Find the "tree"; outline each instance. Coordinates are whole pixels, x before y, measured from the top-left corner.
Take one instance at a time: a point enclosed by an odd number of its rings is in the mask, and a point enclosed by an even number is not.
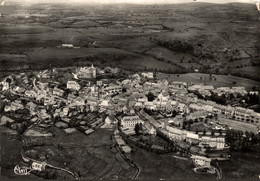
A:
[[[122,88],[122,92],[125,93],[127,91],[126,88]]]
[[[152,94],[154,93],[149,92],[147,95],[148,101],[153,101],[155,98],[156,97]]]
[[[136,124],[134,130],[136,135],[139,135],[140,128],[139,124]]]
[[[187,121],[183,121],[183,123],[182,128],[185,129],[187,124]]]
[[[204,127],[203,134],[204,136],[206,133],[206,129]]]

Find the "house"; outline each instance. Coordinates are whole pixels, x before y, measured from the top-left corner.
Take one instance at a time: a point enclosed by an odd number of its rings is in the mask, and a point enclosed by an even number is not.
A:
[[[183,135],[183,131],[179,129],[173,127],[167,126],[165,128],[167,132],[168,136],[171,140],[177,140],[181,141],[183,140],[185,136]]]
[[[101,87],[103,84],[103,82],[101,81],[96,81],[96,85],[99,87]]]
[[[116,124],[117,122],[116,118],[112,115],[111,115],[107,116],[107,118],[105,119],[105,123],[110,124]]]
[[[200,85],[194,84],[196,85],[190,86],[189,85],[188,90],[192,91],[197,90],[214,90],[214,87],[210,85]]]
[[[216,140],[217,141],[216,148],[218,150],[223,150],[225,147],[225,138],[223,137],[217,137]]]
[[[94,130],[90,128],[91,129],[86,130],[84,133],[87,135],[92,134],[90,133],[94,132]]]
[[[15,101],[11,103],[10,108],[13,112],[14,111],[21,109],[24,109],[24,107],[20,100],[15,100]]]
[[[56,102],[54,98],[55,97],[45,97],[44,102],[45,107],[47,105],[52,105],[56,104]]]
[[[40,172],[45,170],[45,168],[47,164],[44,162],[33,162],[31,167],[32,167],[33,170],[40,171]]]
[[[259,95],[259,92],[257,91],[250,91],[249,94],[252,95]]]
[[[116,74],[120,71],[119,70],[116,66],[116,68],[106,67],[104,70],[104,71],[109,73]]]
[[[191,143],[199,141],[199,135],[191,132],[187,132],[186,139],[186,141]]]
[[[5,125],[6,125],[7,122],[12,123],[14,122],[14,120],[6,116],[2,116],[0,120],[0,126]]]
[[[206,157],[194,155],[192,155],[191,158],[193,161],[195,165],[195,166],[200,167],[210,167],[211,159]]]
[[[174,81],[175,82],[170,82],[170,84],[168,86],[169,90],[171,91],[175,89],[183,89],[188,85],[184,82],[180,82]]]
[[[106,96],[107,95],[111,95],[119,93],[122,93],[122,87],[118,85],[111,85],[107,87],[104,87],[102,90],[102,94]]]
[[[36,93],[37,94],[34,90],[26,90],[25,93],[25,95],[31,98],[32,98],[36,97]]]
[[[102,108],[106,108],[110,105],[109,101],[110,103],[110,100],[104,100],[106,99],[100,101],[102,102],[99,103],[99,107]]]
[[[152,79],[154,78],[154,76],[153,72],[144,72],[140,74],[145,78]]]
[[[139,124],[144,122],[138,117],[140,116],[135,115],[137,116],[124,116],[121,121],[121,126],[124,127],[130,128],[134,128],[136,124]]]
[[[123,85],[128,84],[130,84],[132,81],[130,79],[126,79],[122,81],[122,83]]]
[[[2,81],[1,83],[3,87],[2,88],[3,92],[5,90],[9,90],[10,86],[10,83],[5,81]]]
[[[82,67],[76,70],[76,73],[79,78],[96,78],[97,71],[95,67],[94,68],[93,63],[91,67]]]
[[[232,87],[232,90],[237,93],[242,95],[243,96],[247,94],[247,92],[245,88],[246,87]]]
[[[29,102],[26,104],[26,108],[30,110],[31,111],[35,111],[37,106],[36,104],[32,102]]]
[[[64,130],[66,134],[71,134],[77,131],[77,129],[75,128],[65,128],[67,129],[62,129]]]
[[[214,148],[217,147],[217,138],[213,137],[211,137],[209,144],[209,146]]]
[[[146,130],[148,134],[152,135],[156,135],[156,130],[152,125],[148,123],[144,123],[143,126]]]
[[[200,111],[205,110],[203,111],[213,112],[213,106],[200,104],[190,104],[189,107],[194,110]]]
[[[69,93],[67,98],[67,102],[70,103],[71,103],[75,100],[73,99],[76,99],[77,95],[76,97],[75,94],[71,93]]]
[[[132,149],[127,145],[125,145],[121,147],[122,151],[125,153],[131,153]]]
[[[13,91],[14,91],[18,93],[20,93],[20,94],[25,92],[25,89],[23,87],[15,86],[13,87]]]
[[[139,76],[140,75],[136,73],[136,74],[131,75],[130,77],[137,80],[140,80],[142,78]]]
[[[62,44],[61,47],[64,48],[73,48],[74,47],[73,44]]]
[[[205,145],[209,145],[211,137],[209,136],[202,136],[201,139],[201,143]]]
[[[73,101],[73,105],[74,104],[77,106],[83,105],[84,107],[85,103],[85,100],[84,99],[80,97],[76,97]]]
[[[64,93],[64,91],[63,90],[56,87],[53,89],[53,95],[56,95],[62,97]]]
[[[126,145],[125,141],[119,136],[115,136],[115,140],[116,142],[119,146],[123,146]]]
[[[80,85],[75,81],[68,81],[67,84],[67,89],[78,90],[80,89]]]
[[[242,107],[236,107],[234,111],[233,116],[235,119],[243,121],[247,119],[249,117],[247,109]]]

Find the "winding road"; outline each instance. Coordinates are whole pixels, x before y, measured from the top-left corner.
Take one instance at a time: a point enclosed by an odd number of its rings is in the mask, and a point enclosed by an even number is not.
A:
[[[127,158],[126,157],[115,143],[115,146],[118,151],[124,160],[135,169],[136,169],[136,173],[134,174],[132,178],[133,180],[137,179],[141,171],[141,169],[138,165],[133,162],[132,162]],[[115,138],[116,137],[112,136],[113,142],[116,143]],[[116,128],[117,130],[117,127]]]
[[[66,169],[59,167],[49,164],[46,162],[39,161],[34,159],[27,156],[23,153],[23,149],[21,152],[21,155],[24,161],[25,160],[26,162],[30,161],[35,162],[40,164],[44,164],[50,168],[56,169],[57,170],[61,170],[68,173],[74,177],[75,179],[79,179],[79,178],[78,174],[67,169]],[[25,145],[25,141],[22,136],[22,141]]]

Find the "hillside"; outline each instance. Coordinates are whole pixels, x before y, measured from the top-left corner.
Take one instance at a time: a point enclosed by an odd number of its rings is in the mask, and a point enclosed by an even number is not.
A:
[[[204,73],[212,73],[231,74],[258,80],[260,67],[259,60],[259,42],[258,37],[259,29],[259,14],[256,10],[255,5],[238,3],[221,4],[201,3],[187,3],[185,4],[161,5],[132,5],[128,4],[106,5],[96,5],[40,4],[29,6],[17,5],[15,12],[3,16],[0,20],[0,45],[0,57],[4,54],[4,58],[0,59],[1,71],[17,70],[22,69],[45,68],[50,66],[50,64],[58,66],[68,66],[80,63],[104,63],[149,70],[158,70],[170,73],[193,72],[195,68]],[[23,60],[24,65],[18,67],[17,58],[6,58],[6,53],[11,56],[22,55],[27,56],[27,61]],[[70,43],[81,48],[80,50],[56,49],[63,43]],[[53,57],[48,57],[46,51],[53,52]]]

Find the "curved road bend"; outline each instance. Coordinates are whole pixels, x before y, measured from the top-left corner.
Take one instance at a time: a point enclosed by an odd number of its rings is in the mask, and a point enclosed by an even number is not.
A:
[[[38,163],[42,163],[40,164],[46,163],[46,167],[47,166],[54,169],[61,170],[70,174],[76,179],[79,179],[79,176],[74,172],[70,171],[70,170],[59,167],[54,166],[45,162],[39,161],[24,155],[23,151],[21,151],[21,155],[24,160],[27,160],[32,161]]]

